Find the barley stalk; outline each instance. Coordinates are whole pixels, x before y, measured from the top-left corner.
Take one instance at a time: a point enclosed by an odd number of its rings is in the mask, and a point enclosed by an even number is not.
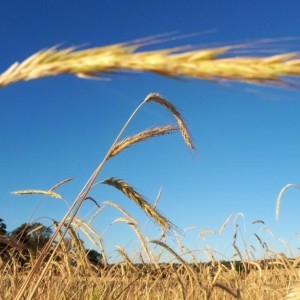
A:
[[[108,205],[114,208],[122,213],[127,219],[128,220],[133,224],[138,224],[138,221],[135,219],[134,218],[131,214],[122,207],[116,203],[114,202],[108,201],[104,201],[103,204]]]
[[[274,83],[278,86],[282,81],[281,76],[300,76],[300,60],[297,53],[286,53],[278,55],[256,57],[252,56],[236,57],[231,57],[229,54],[233,46],[221,47],[188,51],[184,47],[178,48],[164,49],[153,51],[138,51],[142,44],[134,43],[121,43],[115,45],[79,50],[72,48],[68,48],[59,50],[55,47],[39,51],[20,63],[16,62],[0,75],[0,88],[16,82],[63,74],[70,74],[82,77],[96,77],[103,73],[109,73],[119,71],[134,71],[151,72],[164,75],[170,77],[185,77],[209,80],[221,79],[265,84]]]
[[[73,219],[72,224],[76,230],[80,229],[89,240],[92,244],[94,246],[96,245],[101,251],[102,256],[101,260],[104,266],[108,265],[107,264],[107,259],[104,248],[104,243],[102,237],[96,230],[91,227],[92,226],[83,220],[83,219],[77,217]],[[67,219],[68,223],[71,220]]]
[[[125,252],[124,248],[123,248],[120,246],[116,245],[115,247],[118,253],[123,257],[125,261],[131,269],[135,272],[139,271],[138,270],[133,263],[126,252]]]
[[[185,268],[188,273],[192,279],[194,279],[195,283],[199,289],[199,290],[203,291],[206,296],[207,292],[206,288],[203,287],[200,281],[199,281],[196,273],[184,259],[180,256],[171,248],[165,243],[164,243],[161,241],[155,240],[151,240],[150,243],[153,243],[158,245],[165,249],[173,255]]]
[[[114,220],[113,223],[124,223],[130,226],[133,230],[137,236],[141,244],[142,249],[146,256],[149,264],[152,261],[158,266],[155,260],[153,255],[149,250],[146,244],[146,240],[142,233],[139,229],[137,225],[137,223],[133,223],[132,221],[122,217]]]

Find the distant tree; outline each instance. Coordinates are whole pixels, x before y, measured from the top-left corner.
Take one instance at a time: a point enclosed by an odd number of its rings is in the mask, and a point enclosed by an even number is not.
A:
[[[100,265],[102,261],[102,254],[100,253],[95,250],[91,249],[92,250],[86,250],[88,261],[89,259],[89,262],[95,265]]]
[[[10,233],[11,236],[15,238],[23,244],[25,245],[28,250],[35,254],[36,254],[38,250],[42,248],[49,240],[52,234],[52,232],[51,228],[47,227],[41,223],[37,222],[33,223],[24,223],[15,229]]]
[[[9,260],[13,257],[18,257],[18,253],[22,252],[24,249],[23,244],[19,242],[13,237],[9,235],[6,229],[7,227],[3,219],[0,218],[0,255],[2,260],[5,261]]]
[[[7,233],[7,232],[6,230],[7,226],[4,222],[4,220],[0,218],[0,235],[6,235]]]
[[[7,231],[6,230],[7,227],[5,223],[4,224],[4,220],[0,218],[0,251],[1,257],[2,257],[7,246],[5,238],[6,238]]]

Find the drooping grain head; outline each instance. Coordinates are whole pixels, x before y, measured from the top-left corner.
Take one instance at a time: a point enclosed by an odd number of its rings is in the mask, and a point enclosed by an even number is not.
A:
[[[187,126],[183,119],[183,118],[179,112],[173,104],[167,100],[161,97],[159,94],[155,93],[151,93],[146,97],[145,102],[154,102],[164,107],[172,113],[178,124],[178,126],[184,141],[189,148],[194,149],[195,149],[195,147],[192,141],[192,139]]]
[[[101,183],[103,183],[114,187],[120,191],[133,201],[152,219],[156,222],[162,227],[169,230],[173,227],[172,226],[169,220],[166,218],[149,204],[144,198],[141,194],[140,194],[130,185],[124,181],[120,179],[112,178],[108,178]]]

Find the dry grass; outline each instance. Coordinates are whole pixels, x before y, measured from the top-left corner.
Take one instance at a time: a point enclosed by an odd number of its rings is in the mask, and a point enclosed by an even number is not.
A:
[[[34,296],[30,296],[37,279],[32,280],[28,288],[23,295],[23,299],[37,299],[41,300],[56,299],[101,299],[105,300],[126,299],[148,299],[177,300],[181,299],[192,300],[217,300],[221,299],[230,300],[234,299],[261,300],[277,300],[282,299],[290,292],[286,299],[299,299],[299,287],[297,286],[290,291],[290,287],[299,281],[298,263],[294,263],[283,257],[276,258],[249,263],[246,267],[238,268],[235,261],[225,264],[220,261],[214,260],[205,264],[195,260],[188,261],[183,259],[184,253],[176,251],[167,245],[165,241],[158,241],[146,242],[145,246],[151,251],[150,244],[154,243],[162,248],[164,254],[168,253],[173,256],[168,263],[158,263],[159,256],[155,257],[156,263],[137,259],[133,260],[122,247],[116,246],[119,255],[119,262],[102,266],[92,265],[86,262],[78,240],[75,234],[69,232],[69,242],[61,244],[44,277],[40,282]],[[19,289],[26,279],[27,273],[35,262],[34,258],[29,261],[26,268],[22,268],[17,259],[17,253],[14,253],[14,260],[9,262],[0,261],[0,273],[1,277],[0,288],[0,299],[15,299]],[[71,246],[74,251],[67,251]],[[71,262],[76,260],[76,266]]]
[[[284,299],[285,300],[299,300],[300,298],[300,285],[298,284],[296,285],[295,285]]]
[[[238,265],[234,257],[228,259],[226,263],[215,259],[213,251],[209,248],[197,251],[211,251],[209,263],[200,263],[196,256],[188,249],[182,245],[178,237],[178,245],[170,247],[168,243],[168,236],[162,235],[160,240],[150,240],[141,230],[141,227],[137,220],[127,211],[116,203],[106,201],[99,204],[93,199],[97,203],[95,215],[99,212],[105,213],[105,206],[113,207],[123,215],[112,223],[115,224],[121,222],[126,224],[132,228],[141,244],[141,249],[129,255],[123,247],[115,245],[119,256],[115,262],[108,264],[106,258],[101,266],[92,265],[88,262],[78,236],[78,231],[82,231],[93,243],[99,245],[104,258],[111,255],[104,250],[102,236],[92,228],[92,223],[76,218],[72,222],[73,226],[67,230],[67,241],[63,239],[51,260],[46,272],[39,282],[35,275],[29,283],[23,294],[24,299],[101,299],[105,300],[120,299],[150,299],[175,300],[179,299],[196,300],[240,299],[259,300],[299,299],[299,287],[297,283],[300,279],[300,256],[292,260],[284,256],[273,253],[268,248],[263,246],[265,242],[259,233],[255,234],[265,252],[261,256],[266,258],[259,260],[249,260],[242,255],[249,249],[243,249],[237,242],[238,235],[236,229],[237,221],[241,214],[232,215],[226,219],[219,231],[221,234],[231,221],[235,227],[233,234],[233,247],[241,260]],[[9,261],[0,261],[0,275],[2,279],[0,285],[0,299],[16,299],[21,285],[25,283],[27,274],[36,264],[36,259],[32,257],[25,268],[21,266],[17,256],[25,249],[14,247],[13,259]],[[253,225],[265,225],[263,220],[254,220]],[[201,234],[209,234],[218,230],[202,230]],[[161,263],[161,256],[169,257],[169,262]],[[45,263],[39,266],[38,273],[45,269]],[[58,229],[59,223],[53,221],[53,226]],[[132,189],[125,184],[125,191]],[[59,229],[59,237],[64,232]],[[38,281],[38,287],[35,291],[35,285]],[[248,245],[253,250],[254,246]]]
[[[267,248],[262,255],[265,259],[253,261],[246,259],[240,254],[242,260],[238,265],[234,257],[228,259],[225,263],[214,258],[215,253],[209,248],[200,250],[195,249],[191,251],[182,245],[178,238],[178,245],[168,246],[169,237],[164,235],[158,240],[150,241],[146,234],[141,231],[142,227],[130,213],[116,203],[106,201],[95,206],[97,216],[101,206],[100,214],[104,213],[107,206],[113,207],[123,215],[112,223],[123,222],[132,228],[141,244],[141,248],[135,253],[127,254],[125,248],[117,245],[115,247],[119,255],[115,261],[96,266],[88,262],[78,236],[79,230],[101,249],[104,258],[111,255],[105,251],[101,234],[94,230],[91,223],[78,218],[73,219],[72,228],[68,228],[66,238],[59,245],[42,279],[38,280],[38,273],[45,270],[46,263],[40,264],[37,273],[30,281],[22,295],[23,299],[37,299],[41,300],[56,299],[101,299],[105,300],[126,299],[140,300],[145,299],[180,300],[178,299],[194,300],[245,299],[249,300],[282,299],[290,292],[286,299],[298,299],[299,290],[297,285],[291,289],[300,279],[299,267],[300,263],[300,257],[293,260],[289,259],[283,255],[271,254]],[[24,249],[11,244],[13,248],[12,259],[0,261],[0,299],[15,300],[18,296],[19,289],[26,281],[28,274],[36,264],[37,260],[33,256],[23,267],[20,258]],[[200,263],[193,251],[212,251],[209,263]],[[222,231],[231,220],[236,225],[237,217],[229,216],[222,226]],[[234,249],[240,253],[248,252],[237,244]],[[255,227],[259,224],[265,225],[263,220],[253,222]],[[163,256],[168,258],[167,263],[160,263]],[[54,228],[58,228],[59,222],[52,221]],[[59,235],[61,238],[64,230],[59,230]],[[237,239],[235,230],[233,239]],[[35,286],[38,281],[38,287],[35,291]],[[263,243],[263,239],[257,235]]]

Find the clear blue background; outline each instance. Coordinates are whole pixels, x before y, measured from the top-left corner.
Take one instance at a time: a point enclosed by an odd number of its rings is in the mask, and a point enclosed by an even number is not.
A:
[[[197,236],[202,229],[218,230],[229,215],[242,212],[244,216],[237,219],[244,241],[240,238],[241,248],[254,245],[258,255],[262,249],[252,233],[256,233],[268,243],[269,248],[290,255],[280,238],[286,240],[293,252],[297,255],[299,219],[299,190],[289,189],[284,196],[279,221],[275,221],[275,201],[280,190],[286,183],[298,183],[300,166],[299,153],[300,112],[299,91],[264,88],[235,83],[219,84],[190,79],[174,80],[151,74],[122,73],[108,76],[109,81],[89,81],[66,75],[19,83],[0,89],[0,135],[1,139],[0,158],[0,215],[11,230],[24,222],[38,220],[49,224],[47,217],[59,220],[67,210],[65,203],[59,200],[34,196],[13,196],[11,191],[33,188],[46,190],[64,178],[74,177],[73,181],[58,189],[68,203],[72,202],[91,173],[101,160],[117,133],[132,111],[149,92],[158,92],[177,106],[187,121],[197,148],[195,154],[187,149],[179,136],[172,135],[135,146],[108,162],[98,180],[113,176],[120,177],[132,184],[152,203],[160,188],[164,190],[158,208],[181,230],[194,226],[182,239],[189,249],[205,249],[207,245],[229,257],[234,253],[231,245],[234,232],[234,219],[229,223],[222,235],[207,237],[203,240]],[[128,1],[39,1],[3,0],[1,4],[0,48],[1,52],[0,67],[1,72],[16,61],[21,61],[38,50],[56,45],[92,47],[111,44],[176,31],[178,35],[200,34],[182,39],[174,39],[145,49],[189,45],[200,47],[240,44],[274,38],[271,44],[258,43],[258,47],[240,50],[239,55],[270,54],[300,50],[299,39],[283,40],[287,37],[299,37],[300,19],[300,1],[255,1]],[[114,244],[124,245],[129,252],[135,250],[137,246],[134,235],[127,226],[120,224],[109,225],[121,214],[110,208],[105,208],[92,225],[103,234],[107,251],[114,257]],[[150,239],[159,237],[159,233],[139,209],[119,193],[106,186],[98,186],[90,193],[100,203],[105,200],[115,201],[132,213],[141,223],[145,233]],[[172,117],[160,107],[151,104],[144,107],[129,127],[127,135],[151,126],[173,122]],[[96,211],[92,203],[85,203],[79,216],[87,220]],[[264,220],[266,225],[250,223],[258,219]],[[270,236],[264,226],[271,229],[275,236]]]

